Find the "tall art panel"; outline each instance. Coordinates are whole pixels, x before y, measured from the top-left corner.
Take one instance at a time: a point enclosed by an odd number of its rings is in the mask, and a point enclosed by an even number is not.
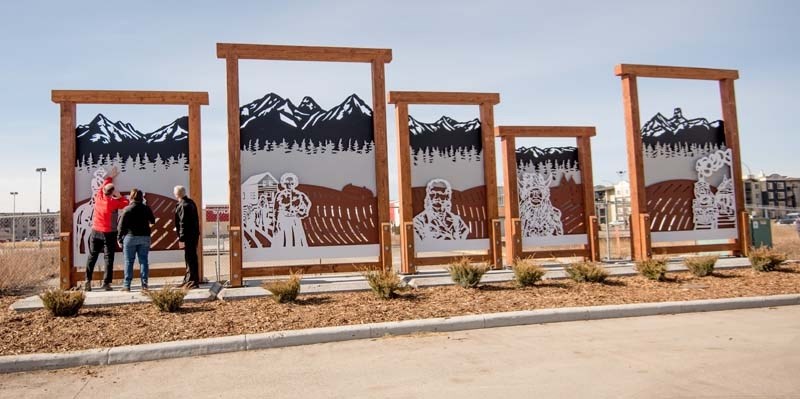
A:
[[[501,138],[504,170],[504,181],[506,236],[506,262],[525,257],[563,257],[580,256],[592,260],[598,260],[597,227],[594,207],[590,137],[595,135],[595,127],[498,126],[495,134]],[[575,137],[576,146],[541,147],[535,146],[518,146],[516,138],[546,138]]]
[[[395,92],[389,92],[389,102],[396,104],[399,142],[401,196],[401,272],[412,273],[417,266],[446,263],[459,256],[467,256],[476,261],[486,261],[498,267],[502,265],[499,248],[500,236],[500,225],[497,213],[497,192],[494,157],[493,124],[493,106],[499,102],[499,95],[490,93]],[[434,121],[422,121],[408,114],[409,104],[479,105],[480,117],[459,122],[445,115]]]
[[[734,80],[738,78],[738,72],[734,70],[637,65],[617,65],[616,74],[622,77],[632,201],[631,237],[632,253],[635,260],[648,258],[654,254],[663,254],[720,251],[731,251],[738,255],[747,255],[749,243],[749,222],[744,206],[744,200],[734,88]],[[710,120],[689,110],[678,107],[646,116],[643,125],[640,119],[637,77],[677,79],[694,79],[718,81],[722,106],[722,120]]]
[[[385,142],[384,64],[391,60],[391,50],[372,49],[226,44],[218,44],[218,56],[228,61],[229,144],[231,180],[232,281],[239,286],[243,277],[289,273],[293,271],[318,272],[352,271],[361,268],[385,267],[391,263],[388,217],[388,177]],[[309,92],[291,98],[284,93],[270,92],[239,107],[238,59],[363,62],[372,64],[373,92],[371,98],[357,93],[342,93],[339,102],[334,104],[319,104]]]
[[[208,104],[208,93],[192,92],[71,91],[57,90],[52,94],[53,101],[61,105],[61,176],[63,189],[61,201],[61,284],[68,288],[83,277],[83,268],[88,257],[94,206],[94,195],[103,185],[105,180],[115,174],[113,182],[118,192],[126,196],[133,187],[143,191],[145,200],[153,211],[157,222],[152,227],[150,260],[153,265],[151,276],[180,276],[186,271],[181,265],[184,255],[178,244],[178,238],[174,229],[174,213],[177,203],[172,190],[177,185],[184,185],[197,203],[202,204],[200,161],[200,105]],[[188,115],[179,117],[150,132],[140,130],[131,122],[112,119],[101,113],[84,123],[77,124],[75,106],[79,104],[139,104],[188,105]],[[121,274],[122,256],[116,256],[115,279]]]

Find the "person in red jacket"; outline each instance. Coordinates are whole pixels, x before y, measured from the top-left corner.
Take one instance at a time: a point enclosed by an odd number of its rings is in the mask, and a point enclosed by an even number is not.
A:
[[[103,284],[102,288],[107,291],[112,291],[111,285],[113,273],[113,265],[117,239],[116,222],[114,218],[114,214],[128,205],[129,200],[121,196],[112,183],[114,177],[118,175],[117,167],[113,167],[111,171],[106,177],[102,185],[95,194],[89,250],[89,255],[86,266],[86,278],[84,286],[85,291],[91,291],[91,282],[94,269],[100,253],[104,253],[105,268]]]

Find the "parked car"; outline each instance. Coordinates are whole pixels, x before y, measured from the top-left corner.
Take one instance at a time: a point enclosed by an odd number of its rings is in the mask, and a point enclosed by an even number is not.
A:
[[[780,218],[775,222],[778,224],[793,224],[799,217],[800,219],[800,213],[790,213]]]

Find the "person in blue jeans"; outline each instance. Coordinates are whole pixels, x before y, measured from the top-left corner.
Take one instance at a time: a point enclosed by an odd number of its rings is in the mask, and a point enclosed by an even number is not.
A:
[[[130,291],[133,274],[133,264],[137,255],[139,261],[142,290],[147,290],[148,286],[149,263],[148,258],[151,241],[151,225],[155,223],[154,215],[149,206],[144,203],[143,192],[135,188],[129,193],[130,204],[123,209],[119,222],[119,240],[122,247],[125,262],[123,291]]]

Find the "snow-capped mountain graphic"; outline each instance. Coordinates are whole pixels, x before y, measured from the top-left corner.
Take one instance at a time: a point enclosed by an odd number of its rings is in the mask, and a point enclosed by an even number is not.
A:
[[[172,157],[177,158],[188,155],[188,117],[182,117],[149,133],[143,133],[135,128],[132,124],[120,121],[114,122],[102,114],[98,114],[90,123],[77,126],[76,131],[76,158],[78,162],[90,156],[95,160],[102,155],[106,157],[120,155],[124,160],[128,157],[143,156],[147,155],[149,159],[154,159],[159,155],[163,160]]]
[[[409,115],[410,145],[414,151],[429,149],[436,149],[440,151],[446,150],[450,148],[457,149],[468,149],[473,148],[479,151],[482,149],[482,140],[480,120],[476,118],[465,122],[459,122],[447,116],[443,116],[433,123],[426,123],[418,120]]]
[[[521,147],[516,149],[517,166],[528,164],[540,164],[550,162],[554,165],[566,164],[568,161],[570,165],[578,166],[579,162],[577,147],[564,146],[566,147],[553,147],[541,148],[534,146],[530,147]]]
[[[325,110],[312,98],[307,96],[302,99],[299,105],[295,105],[291,100],[274,93],[269,93],[263,97],[241,107],[240,114],[241,150],[251,149],[255,146],[260,147],[268,143],[279,143],[283,141],[290,143],[308,143],[316,145],[323,145],[328,142],[356,145],[360,147],[374,141],[373,121],[371,108],[355,94],[348,96],[343,102],[329,110]]]
[[[641,132],[643,143],[653,145],[658,143],[663,144],[671,144],[675,143],[686,144],[704,144],[708,143],[724,145],[725,141],[723,121],[719,120],[710,122],[705,118],[700,118],[688,119],[683,116],[681,108],[674,108],[673,118],[667,118],[659,112],[654,116],[642,127]]]

